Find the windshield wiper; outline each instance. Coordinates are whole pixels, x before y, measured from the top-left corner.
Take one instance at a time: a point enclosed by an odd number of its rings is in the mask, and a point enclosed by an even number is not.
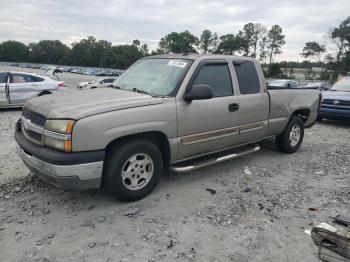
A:
[[[151,94],[146,91],[136,88],[133,88],[132,91],[135,92],[148,95],[153,96]]]

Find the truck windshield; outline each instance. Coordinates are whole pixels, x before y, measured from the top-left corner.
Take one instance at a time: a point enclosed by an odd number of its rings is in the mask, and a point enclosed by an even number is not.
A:
[[[192,62],[190,60],[178,59],[144,59],[137,62],[128,69],[119,77],[113,82],[113,86],[116,88],[144,93],[157,96],[175,96],[175,92],[174,92],[180,83]]]
[[[347,78],[343,78],[339,80],[335,83],[331,89],[331,91],[341,91],[350,92],[350,78],[346,77]]]

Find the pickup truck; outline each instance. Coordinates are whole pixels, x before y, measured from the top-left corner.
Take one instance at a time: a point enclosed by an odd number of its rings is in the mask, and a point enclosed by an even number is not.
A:
[[[51,184],[69,189],[87,189],[104,187],[117,198],[126,201],[134,201],[142,198],[152,191],[166,168],[178,172],[186,172],[258,151],[261,147],[257,143],[265,138],[276,137],[278,147],[282,152],[292,153],[297,151],[303,140],[304,128],[312,125],[317,117],[321,98],[319,90],[285,89],[267,91],[262,69],[254,58],[219,55],[174,54],[147,57],[138,61],[123,73],[113,84],[114,88],[88,90],[84,92],[76,91],[32,99],[25,104],[22,115],[16,126],[15,138],[18,144],[19,155],[31,171]]]

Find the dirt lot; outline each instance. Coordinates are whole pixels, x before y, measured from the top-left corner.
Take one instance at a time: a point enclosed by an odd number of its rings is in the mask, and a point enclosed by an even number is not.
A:
[[[350,216],[350,178],[349,174],[350,154],[350,124],[327,121],[306,130],[305,139],[300,151],[291,155],[278,153],[272,140],[265,141],[259,153],[186,174],[166,174],[154,192],[143,200],[133,203],[118,202],[102,191],[75,192],[54,188],[32,177],[16,155],[13,134],[14,123],[21,113],[17,110],[0,111],[1,150],[0,155],[0,261],[244,261],[318,261],[316,248],[304,230],[321,221],[329,221],[328,216],[340,213]],[[318,212],[308,211],[310,207],[319,208]]]

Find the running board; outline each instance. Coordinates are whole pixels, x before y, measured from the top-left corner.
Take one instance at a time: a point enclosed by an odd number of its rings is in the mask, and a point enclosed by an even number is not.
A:
[[[192,171],[211,165],[219,163],[237,158],[243,156],[256,152],[260,150],[260,146],[258,145],[254,145],[254,147],[251,147],[244,150],[238,150],[238,152],[232,153],[225,155],[221,155],[220,157],[212,158],[195,162],[196,161],[191,161],[189,164],[187,161],[187,165],[185,164],[180,164],[168,167],[172,170],[172,171],[181,173],[186,172]]]

